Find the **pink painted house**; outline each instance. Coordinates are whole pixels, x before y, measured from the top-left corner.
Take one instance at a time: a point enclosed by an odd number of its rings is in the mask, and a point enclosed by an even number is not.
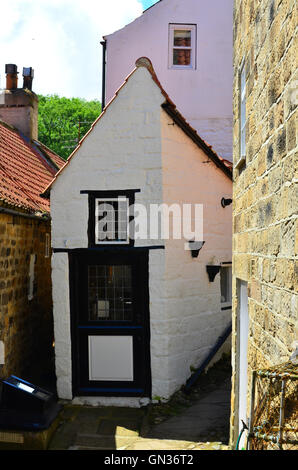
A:
[[[103,103],[107,104],[133,68],[137,58],[143,56],[150,58],[160,82],[185,118],[196,131],[223,157],[232,160],[232,102],[233,68],[233,0],[160,0],[134,21],[120,30],[104,36],[103,47]]]

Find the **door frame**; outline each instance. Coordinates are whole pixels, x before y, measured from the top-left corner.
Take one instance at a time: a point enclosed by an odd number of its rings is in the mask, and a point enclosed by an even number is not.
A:
[[[248,379],[247,375],[248,371],[248,348],[249,326],[248,295],[248,282],[237,278],[237,296],[238,300],[237,315],[237,329],[238,333],[237,344],[237,387],[238,391],[237,396],[237,419],[236,423],[237,435],[238,436],[242,428],[242,419],[248,426],[247,405],[248,405],[247,398],[247,393]],[[245,433],[243,433],[241,440],[239,443],[239,448],[246,441]]]
[[[69,251],[69,277],[70,299],[71,342],[72,360],[72,390],[73,396],[93,396],[146,397],[151,398],[152,385],[151,380],[150,329],[149,300],[149,252],[148,248],[140,249],[136,249],[128,247],[102,247],[100,248],[76,249]],[[106,389],[96,386],[88,388],[80,386],[80,365],[79,336],[78,321],[79,323],[79,300],[78,269],[80,262],[85,258],[93,255],[95,259],[102,252],[105,257],[119,255],[123,254],[134,259],[138,258],[142,265],[142,285],[141,289],[142,299],[143,331],[142,336],[143,357],[145,366],[142,375],[142,389],[133,387],[129,388],[118,386],[110,387]],[[128,330],[130,335],[137,334],[137,328],[130,329],[126,324],[121,334],[126,335]],[[136,367],[140,367],[139,358],[134,355],[134,361],[137,361]],[[120,332],[115,326],[115,331]],[[104,334],[102,329],[100,334]]]

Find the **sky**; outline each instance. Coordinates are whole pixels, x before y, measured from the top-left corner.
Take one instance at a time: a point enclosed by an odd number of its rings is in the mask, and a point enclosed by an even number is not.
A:
[[[102,37],[123,27],[142,14],[143,10],[154,4],[158,0],[9,0],[1,3],[0,51],[0,88],[5,88],[5,64],[10,63],[18,65],[19,87],[22,87],[22,67],[34,67],[33,91],[40,94],[56,94],[60,96],[84,98],[88,100],[95,99],[101,100],[101,89]]]

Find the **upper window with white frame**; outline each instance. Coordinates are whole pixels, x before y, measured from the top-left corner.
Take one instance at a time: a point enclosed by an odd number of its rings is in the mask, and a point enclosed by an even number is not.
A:
[[[122,189],[120,190],[81,190],[80,194],[88,194],[89,217],[88,222],[88,245],[90,248],[100,245],[134,245],[134,212],[135,194],[141,189]]]
[[[115,244],[129,244],[129,234],[128,230],[129,224],[129,199],[123,195],[115,198],[95,198],[95,243],[98,244],[104,243]]]
[[[170,24],[169,27],[169,68],[178,69],[196,69],[196,25]]]

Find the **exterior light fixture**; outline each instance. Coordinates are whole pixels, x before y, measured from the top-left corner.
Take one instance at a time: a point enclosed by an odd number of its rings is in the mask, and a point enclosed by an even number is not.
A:
[[[209,282],[214,282],[215,277],[218,273],[220,270],[221,266],[219,265],[207,265],[206,268],[209,279]]]
[[[221,206],[224,208],[232,203],[233,200],[231,199],[227,199],[223,197],[221,200]]]
[[[192,257],[194,258],[198,257],[198,255],[205,242],[206,241],[199,241],[191,240],[193,241],[189,241],[189,245],[191,252]]]

